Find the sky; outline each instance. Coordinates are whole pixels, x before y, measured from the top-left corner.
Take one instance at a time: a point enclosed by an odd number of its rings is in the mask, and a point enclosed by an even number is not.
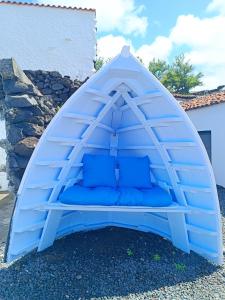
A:
[[[171,62],[175,56],[184,53],[186,57],[195,67],[196,72],[201,71],[204,75],[202,88],[214,88],[225,83],[225,0],[106,0],[33,0],[33,2],[67,5],[91,8],[96,8],[97,22],[97,46],[98,56],[110,58],[119,53],[123,44],[129,44],[133,53],[137,56],[141,57],[146,66],[154,58],[162,59]]]

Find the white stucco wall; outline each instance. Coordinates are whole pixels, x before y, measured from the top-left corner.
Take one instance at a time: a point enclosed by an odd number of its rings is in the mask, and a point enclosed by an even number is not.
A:
[[[55,8],[26,6],[22,5],[4,4],[0,4],[0,58],[7,58],[14,57],[22,69],[58,71],[64,75],[69,75],[73,78],[83,79],[91,75],[94,67],[93,63],[96,53],[96,32],[95,11],[89,11]]]
[[[8,190],[8,184],[7,173],[5,172],[1,172],[0,170],[0,191],[4,191]],[[1,112],[0,114],[0,140],[2,140],[6,139],[5,121],[4,120],[2,117]],[[0,169],[1,167],[6,165],[6,153],[5,149],[4,149],[0,147]]]
[[[212,105],[207,107],[196,109],[191,110],[187,111],[189,117],[195,126],[198,132],[199,131],[211,130],[211,146],[212,164],[217,184],[225,187],[225,102],[220,104]]]

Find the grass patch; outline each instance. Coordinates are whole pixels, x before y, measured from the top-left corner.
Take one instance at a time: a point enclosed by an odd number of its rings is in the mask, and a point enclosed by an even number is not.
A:
[[[175,263],[175,267],[177,271],[185,271],[186,269],[186,265],[181,263]]]
[[[160,255],[159,254],[155,254],[154,256],[153,254],[153,260],[156,261],[160,261],[161,259]]]
[[[127,250],[127,254],[129,257],[134,255],[134,254],[132,250],[128,248]]]

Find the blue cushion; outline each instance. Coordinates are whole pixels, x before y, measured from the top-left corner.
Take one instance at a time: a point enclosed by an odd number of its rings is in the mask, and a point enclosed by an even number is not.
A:
[[[146,155],[145,157],[118,157],[119,173],[119,186],[122,187],[145,188],[151,188],[150,171],[150,164],[149,159]]]
[[[73,205],[102,205],[111,206],[115,205],[126,206],[138,206],[161,207],[168,206],[173,203],[170,194],[166,191],[157,186],[154,186],[150,189],[143,189],[141,190],[133,188],[122,188],[116,189],[108,187],[103,187],[89,188],[78,185],[75,185],[65,190],[59,197],[59,201],[65,204]]]
[[[143,190],[132,188],[120,188],[119,191],[120,191],[120,195],[117,204],[123,206],[138,206],[159,207],[163,207],[168,206],[172,204],[172,199],[169,193],[163,189],[157,186],[152,186],[152,188],[148,189],[141,189]]]
[[[75,185],[65,190],[59,197],[59,201],[66,204],[83,205],[116,205],[119,196],[119,192],[115,189],[108,187],[103,187],[89,188],[77,185]]]
[[[143,202],[143,195],[141,191],[141,190],[134,188],[125,188],[121,187],[120,189],[119,187],[119,193],[120,191],[119,198],[117,204],[117,205],[126,206],[141,206]]]
[[[172,204],[172,198],[169,192],[157,186],[154,186],[150,189],[142,189],[141,191],[143,195],[143,202],[145,206],[157,207],[161,207],[168,206]]]
[[[116,181],[115,170],[116,164],[115,157],[111,156],[103,155],[95,155],[85,154],[83,158],[83,186],[88,187],[95,187],[99,186],[114,187],[116,186]]]

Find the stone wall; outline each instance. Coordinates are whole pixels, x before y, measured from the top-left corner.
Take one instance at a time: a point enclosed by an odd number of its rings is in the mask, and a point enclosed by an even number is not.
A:
[[[66,76],[62,77],[62,76],[59,72],[55,71],[49,72],[51,71],[44,71],[40,70],[36,71],[31,71],[25,70],[24,72],[27,76],[32,82],[39,90],[42,94],[47,96],[51,96],[51,98],[55,103],[59,105],[63,103],[78,89],[81,84],[79,81],[75,80],[75,81],[71,80],[69,76]]]
[[[1,78],[0,89],[0,100],[5,120],[7,143],[6,149],[7,157],[6,169],[8,176],[10,189],[15,192],[17,190],[25,169],[32,153],[38,141],[44,130],[58,110],[69,97],[73,93],[78,89],[82,82],[71,80],[69,76],[62,77],[59,72],[40,71],[22,71],[16,63],[14,59],[2,59],[0,62],[0,74]]]

